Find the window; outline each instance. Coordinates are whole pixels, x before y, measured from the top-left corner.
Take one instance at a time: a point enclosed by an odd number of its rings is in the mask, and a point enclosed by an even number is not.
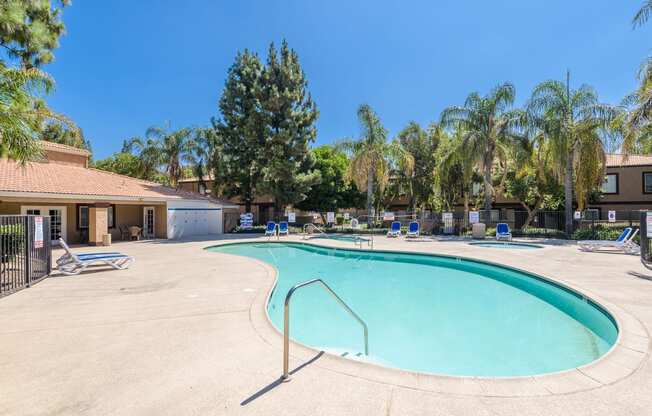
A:
[[[644,172],[643,175],[643,193],[647,194],[652,193],[652,172]]]
[[[618,194],[618,173],[613,173],[611,174],[607,174],[602,185],[602,192],[605,194]]]
[[[88,228],[89,220],[89,207],[80,205],[79,207],[78,205],[78,228],[81,229],[86,229]]]
[[[78,205],[78,214],[77,218],[78,224],[78,229],[87,229],[89,225],[89,205]],[[115,223],[114,214],[115,206],[111,204],[107,209],[107,224],[108,228],[115,228]]]

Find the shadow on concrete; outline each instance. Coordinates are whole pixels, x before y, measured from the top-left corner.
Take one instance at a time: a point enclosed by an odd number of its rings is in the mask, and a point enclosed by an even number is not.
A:
[[[240,404],[241,406],[245,406],[260,397],[269,392],[283,383],[283,379],[279,377],[271,383],[262,388],[244,400]],[[290,375],[293,375],[302,369],[318,360],[324,353],[324,351],[320,351],[317,355],[294,369],[289,372]]]
[[[652,281],[652,275],[648,275],[641,273],[633,271],[629,271],[628,274],[634,277],[650,281]]]

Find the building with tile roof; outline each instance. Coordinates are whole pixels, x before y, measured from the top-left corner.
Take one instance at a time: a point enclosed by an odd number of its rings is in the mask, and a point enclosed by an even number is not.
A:
[[[156,183],[87,167],[90,152],[65,145],[42,141],[43,158],[23,165],[12,160],[0,159],[0,214],[29,214],[50,216],[52,240],[61,237],[72,243],[87,242],[98,245],[106,234],[111,234],[112,239],[131,238],[130,228],[137,227],[142,230],[141,236],[147,238],[175,238],[212,233],[221,233],[223,229],[223,210],[237,207],[231,203],[196,193],[172,188]]]

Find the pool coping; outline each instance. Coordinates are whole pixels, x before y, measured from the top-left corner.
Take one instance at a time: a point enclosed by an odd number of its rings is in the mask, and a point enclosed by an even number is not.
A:
[[[287,240],[283,241],[264,241],[271,244],[288,242],[329,249],[338,248],[350,251],[375,252],[437,256],[472,261],[519,271],[572,291],[606,311],[615,322],[618,332],[616,341],[609,351],[596,360],[577,368],[539,375],[506,377],[455,376],[426,373],[389,367],[379,364],[346,358],[308,346],[291,339],[290,354],[290,367],[294,368],[319,356],[311,365],[326,370],[383,384],[392,385],[415,390],[464,396],[487,397],[530,397],[568,394],[592,390],[613,384],[630,376],[639,370],[649,355],[650,336],[643,324],[635,317],[617,305],[605,300],[586,289],[562,280],[507,264],[501,264],[473,257],[405,250],[369,250],[346,247],[325,246],[304,241]],[[274,266],[260,260],[246,257],[251,261],[261,265],[271,280],[266,291],[259,292],[252,302],[249,312],[249,319],[255,331],[262,340],[279,350],[279,376],[281,372],[283,334],[272,324],[267,311],[267,305],[277,283],[278,272]],[[237,241],[223,241],[209,247],[252,242],[263,243],[256,239]]]

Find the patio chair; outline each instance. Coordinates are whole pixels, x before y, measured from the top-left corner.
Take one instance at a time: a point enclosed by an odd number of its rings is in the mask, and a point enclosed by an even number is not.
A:
[[[632,233],[632,228],[627,226],[616,240],[583,240],[578,242],[581,251],[596,252],[605,249],[609,249],[617,251],[622,251],[628,254],[640,254],[640,247],[634,240],[640,229],[638,229]]]
[[[418,221],[413,221],[409,224],[406,236],[406,238],[418,238],[420,235],[420,225]]]
[[[121,253],[115,252],[87,253],[73,253],[61,237],[59,240],[61,247],[67,252],[56,261],[59,271],[65,275],[76,275],[80,273],[92,264],[101,263],[105,264],[120,270],[126,269],[136,260],[132,257]]]
[[[276,234],[277,224],[273,221],[268,221],[266,226],[265,235],[266,236],[272,236]]]
[[[289,231],[288,222],[284,221],[283,221],[279,223],[278,234],[281,235],[289,235]]]
[[[130,233],[129,229],[126,225],[122,224],[124,225],[119,225],[119,231],[121,236],[121,240],[125,240],[125,241],[130,239]]]
[[[496,229],[496,240],[504,240],[511,241],[512,239],[512,235],[508,224],[506,223],[498,223]]]
[[[401,223],[398,221],[393,221],[387,234],[387,237],[399,237],[401,234]]]

